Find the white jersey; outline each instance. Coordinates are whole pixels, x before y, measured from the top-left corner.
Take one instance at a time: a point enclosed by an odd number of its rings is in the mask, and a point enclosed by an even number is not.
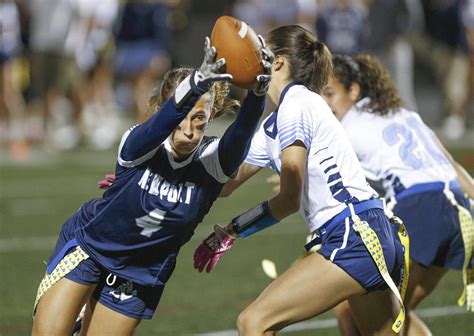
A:
[[[280,173],[282,150],[298,140],[304,143],[307,150],[307,157],[302,199],[300,211],[312,232],[318,228],[345,209],[348,203],[366,200],[377,196],[376,192],[368,185],[358,160],[343,129],[324,100],[317,94],[309,90],[303,85],[291,84],[282,92],[278,109],[265,119],[257,132],[253,137],[250,150],[245,162],[254,165],[262,167],[269,167]]]
[[[381,116],[367,111],[363,107],[369,102],[369,98],[364,98],[352,107],[343,118],[341,122],[348,134],[354,149],[360,161],[368,179],[376,181],[381,181],[386,192],[387,199],[416,184],[435,182],[446,182],[456,179],[456,174],[450,163],[434,140],[433,132],[423,122],[417,113],[403,109],[385,116]]]

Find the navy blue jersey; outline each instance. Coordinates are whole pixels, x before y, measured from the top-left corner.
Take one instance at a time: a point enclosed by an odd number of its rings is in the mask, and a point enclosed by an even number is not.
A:
[[[164,135],[171,133],[175,127],[172,122],[167,123],[163,118],[177,115],[174,105],[167,103],[158,114],[145,123],[126,132],[122,139],[116,171],[116,180],[103,195],[84,204],[74,216],[76,228],[76,238],[81,247],[97,262],[113,273],[143,285],[152,285],[166,282],[174,267],[176,255],[183,244],[189,240],[198,224],[208,212],[213,202],[218,196],[223,185],[238,168],[247,153],[251,138],[263,111],[264,99],[249,93],[235,121],[229,128],[221,139],[208,137],[204,138],[190,157],[180,162],[175,161],[171,153],[171,147]],[[166,132],[163,127],[168,124],[169,128]],[[161,141],[154,147],[154,141]]]

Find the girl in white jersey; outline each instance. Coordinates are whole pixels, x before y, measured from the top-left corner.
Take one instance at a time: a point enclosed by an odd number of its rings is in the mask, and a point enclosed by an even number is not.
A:
[[[404,221],[410,236],[410,249],[411,265],[406,300],[410,313],[406,324],[408,335],[419,335],[430,334],[428,329],[412,310],[433,290],[448,269],[461,269],[468,266],[474,242],[472,223],[468,224],[470,214],[462,208],[470,209],[469,203],[460,187],[460,183],[465,192],[474,198],[474,185],[469,175],[452,158],[441,145],[434,134],[422,121],[419,115],[402,107],[402,102],[388,74],[374,58],[365,55],[353,58],[346,56],[337,56],[333,57],[334,75],[323,90],[323,96],[346,131],[368,179],[381,182],[387,198],[392,204],[394,213]],[[350,313],[345,305],[335,310],[341,325],[349,329],[341,330],[345,334],[355,335],[358,331],[350,330]],[[467,227],[462,233],[458,211],[465,212]],[[472,292],[467,290],[467,307],[472,310]],[[468,237],[469,224],[472,238]],[[466,252],[464,246],[470,246]]]
[[[215,225],[215,230],[195,251],[195,266],[199,271],[212,269],[224,252],[231,247],[236,237],[246,237],[271,225],[299,210],[315,237],[311,245],[322,243],[320,250],[297,263],[268,286],[262,294],[240,314],[237,323],[240,335],[270,335],[290,324],[319,315],[348,298],[359,326],[366,334],[392,334],[391,326],[396,316],[394,293],[399,294],[394,282],[400,282],[403,260],[403,248],[373,189],[368,184],[347,136],[328,106],[318,94],[327,81],[332,69],[330,52],[313,34],[301,27],[293,25],[278,28],[270,32],[266,39],[275,56],[272,66],[272,77],[268,94],[278,109],[265,119],[252,141],[249,153],[236,178],[224,187],[227,194],[264,167],[269,167],[281,174],[281,189],[277,196],[236,217],[224,228]],[[369,235],[379,250],[374,251],[378,260],[386,265],[382,276],[363,241]],[[401,319],[397,319],[394,329],[399,331]],[[389,291],[385,279],[392,284],[393,292]]]

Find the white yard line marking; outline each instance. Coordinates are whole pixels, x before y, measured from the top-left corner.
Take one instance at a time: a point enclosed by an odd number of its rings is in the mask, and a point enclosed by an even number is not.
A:
[[[431,318],[436,317],[457,315],[464,314],[468,314],[469,312],[462,308],[457,306],[442,306],[444,307],[439,307],[419,309],[417,311],[418,316],[426,318]],[[314,321],[301,322],[286,328],[281,332],[292,332],[296,331],[309,330],[324,329],[333,328],[337,327],[337,320],[334,318]],[[237,336],[238,334],[236,330],[223,330],[225,331],[211,332],[207,333],[195,334],[201,336]]]
[[[30,251],[34,251],[52,249],[54,245],[58,238],[58,236],[44,236],[40,237],[24,237],[6,238],[0,239],[0,253],[8,253],[24,251],[28,252]]]

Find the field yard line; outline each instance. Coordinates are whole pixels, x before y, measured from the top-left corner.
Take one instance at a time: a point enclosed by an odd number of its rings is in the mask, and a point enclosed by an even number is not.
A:
[[[425,308],[416,310],[418,316],[426,318],[457,315],[462,314],[468,314],[469,312],[462,308],[457,306],[443,306],[441,307]],[[283,330],[283,332],[289,332],[307,330],[324,329],[337,327],[337,320],[333,318],[321,320],[305,322],[301,322],[294,325],[288,327]],[[206,336],[237,336],[238,334],[236,330],[225,330],[223,331],[195,334],[193,335]]]
[[[59,236],[41,236],[39,237],[22,237],[8,238],[0,239],[0,253],[7,253],[25,251],[34,251],[50,249],[53,247]]]

